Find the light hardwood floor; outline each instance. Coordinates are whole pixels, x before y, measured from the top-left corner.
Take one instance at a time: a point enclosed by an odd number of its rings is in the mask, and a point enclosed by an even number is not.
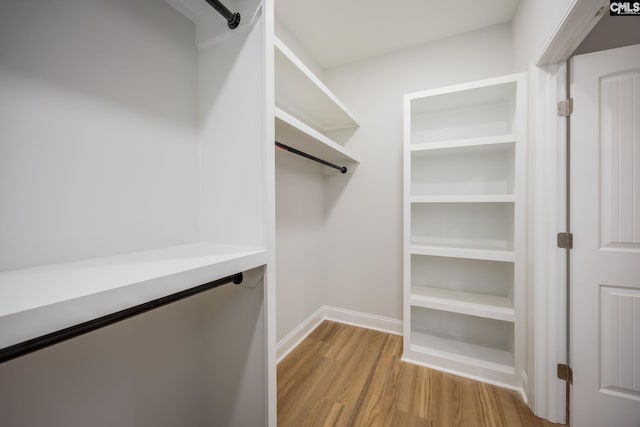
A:
[[[421,426],[438,427],[461,426],[467,427],[494,426],[517,427],[558,426],[535,417],[522,401],[516,392],[407,363],[401,362],[402,337],[333,322],[325,321],[278,365],[278,425],[282,427],[323,426]]]

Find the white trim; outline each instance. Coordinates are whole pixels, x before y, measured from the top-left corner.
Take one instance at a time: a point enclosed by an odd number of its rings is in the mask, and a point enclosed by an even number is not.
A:
[[[556,378],[556,364],[565,362],[564,347],[566,342],[565,329],[566,314],[564,293],[566,288],[564,252],[556,247],[555,234],[565,230],[566,196],[565,190],[566,162],[565,146],[566,138],[566,119],[559,118],[555,111],[557,102],[565,97],[566,67],[564,63],[535,69],[534,88],[537,92],[535,129],[537,133],[534,156],[534,201],[533,214],[535,230],[533,312],[535,326],[534,335],[534,374],[535,384],[532,399],[534,413],[553,422],[565,423],[565,402],[564,383]]]
[[[400,361],[425,367],[450,374],[470,379],[476,381],[515,391],[517,391],[521,396],[526,405],[528,402],[528,398],[523,388],[498,381],[491,380],[484,377],[472,375],[465,372],[452,369],[444,368],[440,365],[429,364],[413,358],[403,355]]]
[[[561,63],[559,62],[566,61],[606,12],[602,13],[601,8],[605,7],[608,11],[608,2],[604,0],[572,0],[567,6],[564,15],[554,30],[548,41],[537,56],[534,64],[540,66]]]
[[[531,69],[531,93],[534,97],[536,110],[529,130],[538,134],[530,140],[534,143],[533,152],[534,163],[531,167],[534,183],[533,194],[529,201],[532,206],[528,210],[534,221],[533,239],[535,243],[530,258],[533,262],[533,272],[529,276],[531,290],[528,295],[533,313],[528,316],[533,337],[531,361],[529,365],[530,383],[528,389],[531,407],[535,415],[559,423],[565,422],[565,401],[564,384],[556,378],[556,364],[566,362],[565,346],[566,342],[565,266],[564,255],[555,245],[555,234],[565,229],[566,196],[564,187],[566,175],[565,154],[565,121],[560,121],[556,116],[556,101],[564,96],[565,75],[564,63],[597,23],[603,14],[601,8],[609,4],[604,0],[571,0],[565,7],[562,18],[533,62]]]
[[[329,307],[325,306],[325,319],[328,320],[342,323],[365,328],[396,335],[402,335],[402,329],[403,323],[401,320],[370,314],[333,307]]]
[[[276,347],[277,359],[277,364],[293,350],[312,332],[325,320],[337,322],[396,335],[402,335],[402,326],[403,322],[400,320],[376,315],[348,310],[335,307],[322,306],[304,320],[294,329],[277,343]]]
[[[325,315],[326,307],[322,306],[302,322],[276,344],[276,358],[278,364],[307,337],[314,330],[325,320]]]

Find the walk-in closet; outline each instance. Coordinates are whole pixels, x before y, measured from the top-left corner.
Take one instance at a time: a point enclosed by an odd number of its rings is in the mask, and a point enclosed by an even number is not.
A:
[[[637,110],[640,103],[640,13],[632,2],[593,0],[463,0],[458,2],[331,0],[26,0],[0,5],[0,426],[5,427],[167,427],[434,426],[583,427],[640,425],[640,257],[640,134]]]

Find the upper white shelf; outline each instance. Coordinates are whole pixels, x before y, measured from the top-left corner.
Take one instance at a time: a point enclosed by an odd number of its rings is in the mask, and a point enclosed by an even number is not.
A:
[[[343,162],[354,163],[359,163],[359,161],[340,145],[332,140],[276,106],[275,111],[275,130],[276,140],[282,143],[327,161],[338,163]]]
[[[343,103],[339,100],[279,38],[275,36],[275,100],[278,107],[320,131],[328,131],[359,126],[356,119]]]
[[[416,244],[410,246],[410,254],[433,256],[456,258],[472,259],[494,261],[511,262],[515,262],[515,253],[510,250],[482,249],[476,248],[468,248],[424,245],[414,245]]]
[[[409,118],[411,138],[413,144],[452,142],[456,140],[474,138],[490,138],[494,136],[515,133],[518,121],[523,119],[516,116],[516,99],[518,83],[524,79],[521,74],[512,75],[414,93],[405,95],[405,106],[410,112]]]
[[[33,268],[0,272],[0,349],[65,328],[212,281],[264,265],[267,261],[266,249],[221,245],[209,243],[197,243],[129,254]]]
[[[515,321],[515,314],[513,304],[508,298],[504,297],[446,289],[414,285],[412,288],[410,301],[412,305],[428,308],[453,312],[457,313],[513,322]]]
[[[416,196],[411,196],[410,201],[412,203],[511,203],[515,202],[515,196],[512,194],[472,194],[468,195],[438,195]]]
[[[411,152],[417,152],[433,150],[439,150],[457,148],[464,148],[475,147],[479,151],[483,151],[493,150],[495,145],[514,143],[516,140],[515,135],[511,134],[506,134],[487,137],[457,139],[444,141],[417,143],[413,143],[411,146]]]

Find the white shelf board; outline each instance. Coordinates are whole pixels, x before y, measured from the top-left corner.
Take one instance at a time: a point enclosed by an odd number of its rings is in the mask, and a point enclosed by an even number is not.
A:
[[[515,374],[513,356],[510,352],[480,345],[474,344],[461,340],[439,336],[420,331],[413,330],[411,333],[411,350],[414,351],[461,362],[487,369],[510,374]]]
[[[513,143],[516,142],[516,136],[512,134],[510,134],[486,137],[459,139],[432,142],[414,143],[410,145],[410,150],[415,153],[433,150],[439,150],[455,148],[460,148],[477,147],[478,150],[483,150],[487,151],[496,149],[496,145]]]
[[[512,194],[479,194],[477,195],[431,195],[411,196],[410,203],[489,203],[511,203],[515,202],[515,196]]]
[[[411,289],[410,304],[416,306],[494,319],[511,322],[515,322],[515,313],[513,304],[508,298],[504,297],[482,294],[459,291],[423,286],[413,285]]]
[[[405,94],[405,100],[412,101],[412,113],[422,114],[450,109],[458,109],[462,107],[477,106],[512,101],[516,95],[516,83],[524,79],[521,73],[508,75],[432,89]]]
[[[65,328],[215,280],[264,265],[267,261],[267,254],[265,249],[207,243],[196,243],[122,255],[33,268],[0,272],[0,349]]]
[[[317,131],[283,110],[277,107],[275,109],[275,132],[276,140],[282,143],[327,161],[335,163],[340,162],[359,163],[360,162],[343,147],[326,136]]]
[[[486,249],[466,248],[439,246],[417,245],[410,245],[410,254],[422,255],[446,257],[472,259],[496,261],[509,262],[515,262],[515,253],[512,251]]]
[[[359,126],[353,115],[347,108],[278,37],[275,37],[275,100],[277,106],[319,130],[328,131]]]

